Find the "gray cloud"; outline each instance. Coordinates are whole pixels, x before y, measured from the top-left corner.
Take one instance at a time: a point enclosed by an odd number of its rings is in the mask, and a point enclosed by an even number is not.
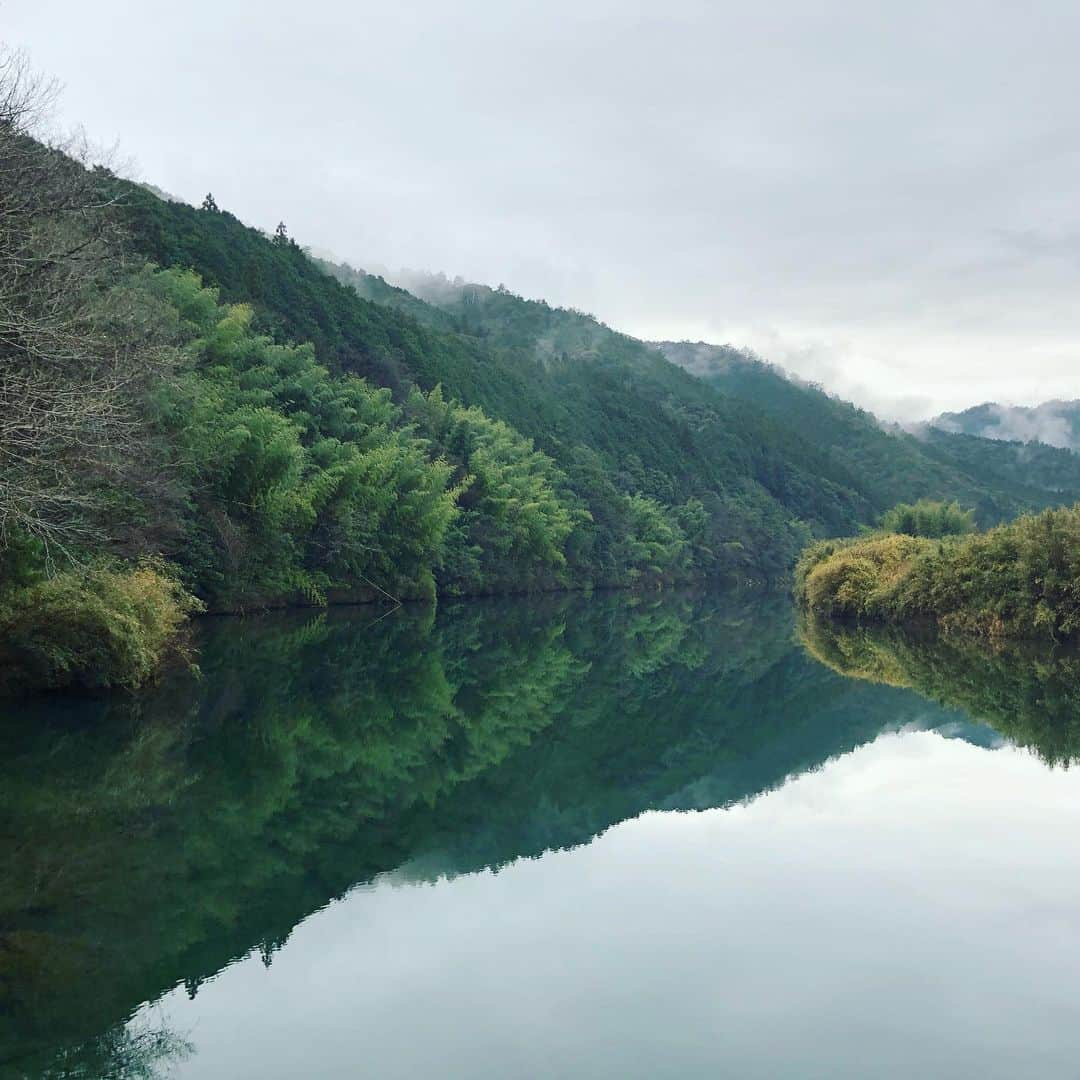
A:
[[[916,416],[992,398],[1018,402],[1078,396],[1080,203],[1079,8],[1071,3],[914,2],[900,7],[856,2],[745,4],[619,0],[370,4],[335,0],[159,6],[125,0],[7,0],[0,7],[3,34],[67,84],[64,115],[137,159],[143,177],[194,201],[212,189],[220,203],[264,228],[284,217],[295,237],[360,264],[433,267],[595,312],[608,323],[646,337],[734,341],[889,414]]]
[[[1022,411],[995,405],[997,438],[1024,442],[1035,441],[1042,442],[1055,447],[1070,448],[1073,444],[1072,432],[1069,419],[1054,408],[1062,403],[1054,403],[1034,409]]]

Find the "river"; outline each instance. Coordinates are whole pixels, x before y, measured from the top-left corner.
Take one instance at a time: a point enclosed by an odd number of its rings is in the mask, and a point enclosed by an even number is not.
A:
[[[143,693],[6,703],[0,717],[0,1076],[13,1077],[345,1078],[1074,1077],[1080,1057],[1080,1007],[1073,993],[1080,943],[1080,773],[1067,767],[1080,747],[1080,675],[1071,654],[1004,652],[799,624],[784,596],[735,593],[508,598],[394,610],[359,608],[200,622],[198,673],[178,669]]]

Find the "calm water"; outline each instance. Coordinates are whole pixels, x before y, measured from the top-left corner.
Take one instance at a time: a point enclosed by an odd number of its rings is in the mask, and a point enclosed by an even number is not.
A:
[[[349,1078],[716,1077],[1075,1077],[1080,1069],[1080,843],[1080,772],[1065,767],[1080,749],[1080,664],[1069,654],[999,653],[818,625],[798,627],[781,597],[741,595],[518,599],[399,611],[375,622],[374,610],[203,623],[201,678],[180,672],[144,695],[3,706],[0,730],[0,1075],[15,1077]]]

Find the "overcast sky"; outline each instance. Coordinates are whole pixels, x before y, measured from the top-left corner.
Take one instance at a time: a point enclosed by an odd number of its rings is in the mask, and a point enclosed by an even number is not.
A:
[[[194,201],[211,189],[220,205],[265,228],[284,218],[294,238],[362,266],[434,268],[588,310],[615,327],[645,337],[690,338],[746,345],[887,415],[916,416],[993,399],[1027,403],[1080,393],[1080,5],[1072,2],[724,2],[381,0],[150,3],[142,0],[0,0],[0,34],[65,84],[60,117],[134,160],[140,177]]]

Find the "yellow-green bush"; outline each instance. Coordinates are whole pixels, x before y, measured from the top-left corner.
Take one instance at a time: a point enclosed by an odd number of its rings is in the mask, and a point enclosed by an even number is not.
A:
[[[936,546],[934,542],[906,535],[895,534],[845,542],[827,541],[814,545],[801,558],[796,571],[796,592],[807,607],[823,614],[861,616],[873,614],[910,570],[917,558]]]
[[[67,687],[93,688],[138,686],[152,677],[170,653],[178,647],[179,635],[188,616],[200,605],[159,566],[147,563],[122,571],[100,568],[67,572],[6,593],[0,603],[0,692],[7,693]]]
[[[962,509],[958,503],[921,499],[913,504],[899,503],[882,516],[879,523],[880,532],[895,533],[938,539],[946,536],[968,534],[975,531],[974,511]]]
[[[1066,639],[1080,636],[1080,506],[1023,517],[982,533],[933,540],[893,534],[843,541],[823,541],[805,551],[796,570],[796,595],[805,607],[816,614],[870,619],[885,622],[919,622],[990,637]]]

